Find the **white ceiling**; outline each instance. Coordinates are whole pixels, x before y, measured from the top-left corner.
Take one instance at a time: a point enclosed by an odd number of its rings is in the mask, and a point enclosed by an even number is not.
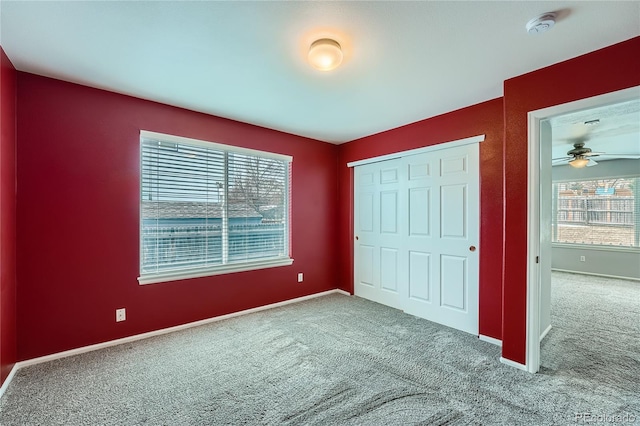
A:
[[[591,158],[597,162],[620,158],[629,158],[630,155],[640,160],[640,98],[634,100],[592,108],[587,110],[573,112],[548,119],[552,129],[552,158],[559,158],[566,157],[567,151],[571,150],[576,142],[584,142],[584,146],[599,154]],[[568,163],[558,163],[555,165],[560,165]]]
[[[188,2],[178,1],[126,2],[122,1],[42,2],[1,0],[0,42],[17,69],[148,99],[334,143],[345,142],[501,96],[503,80],[640,35],[640,2],[531,1],[489,2],[474,1],[286,2]],[[332,36],[344,46],[345,61],[341,67],[329,74],[314,70],[304,60],[311,41],[324,36]],[[558,10],[560,18],[550,33],[527,35],[524,24],[539,14]]]

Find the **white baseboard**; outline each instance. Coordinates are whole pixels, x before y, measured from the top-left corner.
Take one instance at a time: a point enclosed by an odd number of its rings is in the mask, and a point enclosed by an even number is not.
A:
[[[105,348],[135,341],[165,334],[207,324],[239,316],[275,308],[331,294],[338,294],[351,295],[343,290],[335,289],[297,298],[249,309],[237,312],[201,320],[185,324],[127,337],[87,346],[48,355],[23,361],[16,363],[14,370],[24,367],[33,365],[80,354]],[[4,383],[8,384],[9,378]]]
[[[8,387],[19,367],[15,363],[10,372],[6,378],[4,382],[0,388],[0,398],[1,398]]]
[[[614,275],[594,273],[581,271],[570,270],[564,269],[552,268],[552,271],[562,272],[569,273],[584,275],[596,276],[615,279],[627,280],[636,281],[640,281],[640,278],[634,277],[618,276]]]
[[[500,347],[502,346],[502,341],[498,339],[487,336],[481,335],[478,336],[479,340],[494,344]]]
[[[542,333],[540,336],[540,342],[544,339],[551,329],[552,327],[550,324]]]
[[[500,358],[500,362],[506,365],[528,372],[527,366],[511,360],[501,357]]]

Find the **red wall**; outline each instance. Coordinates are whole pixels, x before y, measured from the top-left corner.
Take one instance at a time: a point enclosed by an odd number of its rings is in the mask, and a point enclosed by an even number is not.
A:
[[[340,288],[353,293],[353,173],[345,164],[352,161],[423,147],[482,134],[486,135],[485,141],[480,144],[481,221],[480,226],[480,295],[479,306],[480,310],[479,325],[480,334],[501,339],[502,262],[503,244],[502,207],[503,165],[503,101],[499,98],[348,143],[339,146],[338,158],[339,182],[339,210]]]
[[[16,71],[1,46],[0,48],[0,385],[4,382],[16,361],[16,261],[16,166],[15,162],[16,138]]]
[[[337,229],[336,218],[332,208],[336,201],[336,146],[254,126],[69,83],[19,72],[18,77],[17,165],[19,186],[17,205],[18,343],[18,359],[23,360],[272,303],[335,288],[336,276],[334,265]],[[141,286],[137,284],[139,257],[139,133],[141,129],[292,155],[292,247],[295,261],[292,266]],[[127,307],[127,321],[115,323],[115,308]],[[297,272],[304,272],[305,283],[297,283]]]
[[[542,69],[505,81],[504,85],[505,127],[504,149],[506,162],[505,171],[505,266],[503,344],[503,357],[524,364],[526,359],[526,319],[527,215],[527,163],[524,158],[528,141],[527,112],[536,110],[610,92],[640,85],[640,36],[624,42]]]

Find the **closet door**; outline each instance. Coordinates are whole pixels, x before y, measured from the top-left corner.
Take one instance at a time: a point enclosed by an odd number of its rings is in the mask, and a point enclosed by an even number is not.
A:
[[[355,237],[354,269],[356,295],[403,310],[411,314],[474,334],[478,334],[479,156],[479,145],[475,143],[356,167],[354,211]]]
[[[408,313],[477,335],[478,331],[478,285],[479,267],[478,263],[479,215],[479,144],[469,145],[436,151],[407,158],[408,164],[408,200],[409,224],[406,248],[408,260],[408,292],[403,309]]]
[[[354,227],[356,231],[354,260],[355,264],[355,295],[362,297],[402,310],[406,292],[402,285],[406,283],[403,254],[403,231],[407,224],[401,207],[407,203],[401,188],[402,182],[407,179],[402,166],[402,158],[360,166],[355,169],[355,206]]]

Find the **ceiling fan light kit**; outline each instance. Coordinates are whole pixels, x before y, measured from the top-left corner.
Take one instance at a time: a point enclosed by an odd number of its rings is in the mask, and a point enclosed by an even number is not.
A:
[[[587,166],[589,162],[589,159],[583,157],[579,157],[569,161],[569,165],[575,168],[583,168]]]
[[[640,159],[640,155],[631,153],[629,154],[600,152],[594,152],[589,148],[585,147],[585,139],[574,142],[574,148],[567,152],[567,157],[555,158],[551,160],[556,164],[566,164],[567,161],[570,166],[576,168],[580,168],[594,166],[598,164],[592,157],[605,156],[612,156],[619,158]]]

